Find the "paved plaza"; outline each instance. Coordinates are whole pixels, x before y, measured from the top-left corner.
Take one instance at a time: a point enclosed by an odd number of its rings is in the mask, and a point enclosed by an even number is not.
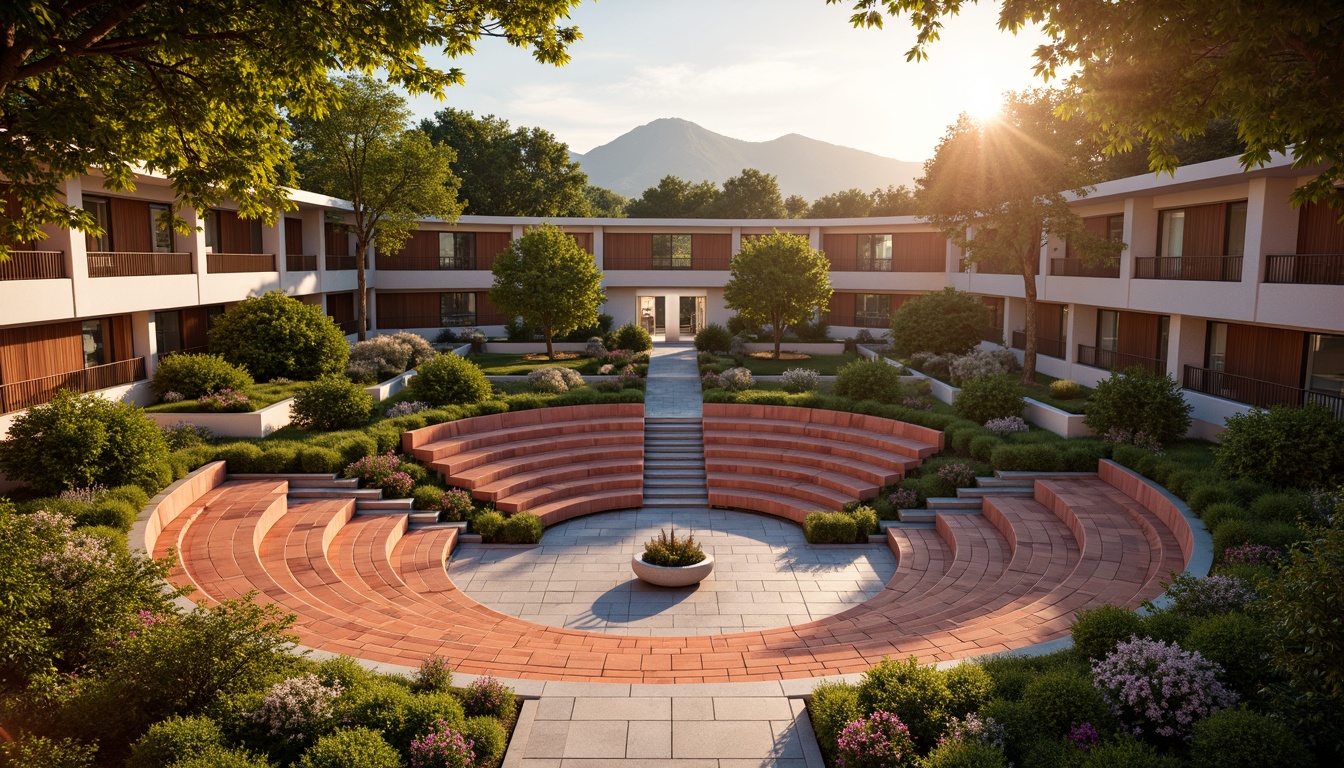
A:
[[[876,595],[892,577],[898,563],[887,544],[814,546],[807,543],[798,524],[761,515],[710,509],[666,511],[643,510],[588,515],[548,528],[540,546],[521,550],[517,546],[462,544],[454,554],[449,567],[450,578],[468,597],[501,612],[544,625],[624,635],[710,635],[799,624],[837,614]],[[690,532],[715,559],[714,574],[696,588],[670,589],[647,585],[634,577],[629,562],[648,539],[674,527],[680,536]]]

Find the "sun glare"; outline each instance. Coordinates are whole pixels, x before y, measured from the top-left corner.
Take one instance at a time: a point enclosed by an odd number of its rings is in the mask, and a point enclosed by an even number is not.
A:
[[[961,110],[977,121],[984,122],[992,119],[998,116],[1002,107],[1002,96],[990,88],[973,86],[965,92]]]

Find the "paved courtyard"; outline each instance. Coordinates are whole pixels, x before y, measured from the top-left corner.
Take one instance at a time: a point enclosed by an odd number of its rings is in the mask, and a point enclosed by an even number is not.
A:
[[[813,546],[806,543],[799,525],[756,514],[707,509],[667,511],[646,509],[585,516],[548,528],[541,545],[534,548],[465,544],[455,551],[448,570],[453,581],[469,597],[500,612],[550,626],[626,635],[713,635],[753,629],[783,627],[828,617],[877,595],[896,572],[896,559],[886,544]],[[690,532],[715,559],[714,575],[694,588],[668,589],[647,585],[634,577],[629,562],[646,540],[674,526],[679,535]]]

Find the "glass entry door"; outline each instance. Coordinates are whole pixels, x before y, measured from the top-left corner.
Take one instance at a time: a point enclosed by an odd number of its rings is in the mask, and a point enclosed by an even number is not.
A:
[[[652,335],[665,335],[666,325],[666,296],[641,296],[639,300],[639,321],[642,327]]]
[[[679,298],[680,321],[679,319],[680,333],[683,339],[694,337],[705,325],[706,307],[706,297],[701,296],[697,297],[683,296]]]

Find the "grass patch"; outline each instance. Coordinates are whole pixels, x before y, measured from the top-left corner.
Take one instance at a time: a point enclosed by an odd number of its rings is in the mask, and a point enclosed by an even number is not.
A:
[[[292,397],[309,382],[290,382],[279,384],[265,383],[255,384],[248,388],[245,394],[249,397],[253,405],[253,412],[260,409]],[[145,407],[145,411],[151,413],[195,413],[208,412],[201,410],[196,400],[184,400],[176,403],[159,403]]]
[[[595,360],[585,357],[576,357],[552,361],[544,359],[528,359],[529,355],[510,353],[474,353],[467,358],[480,367],[487,376],[515,375],[526,375],[537,368],[556,367],[572,368],[584,373],[596,373]]]
[[[835,375],[839,367],[858,359],[856,354],[846,354],[836,355],[814,355],[802,360],[775,360],[750,356],[746,358],[744,365],[755,376],[781,375],[787,370],[797,368],[805,368],[817,370],[820,375],[829,376]]]
[[[1080,397],[1072,399],[1063,400],[1050,396],[1049,385],[1058,379],[1037,371],[1035,375],[1035,383],[1024,387],[1027,397],[1033,399],[1069,413],[1080,415],[1084,413],[1084,405],[1094,390],[1085,386],[1080,386]]]

